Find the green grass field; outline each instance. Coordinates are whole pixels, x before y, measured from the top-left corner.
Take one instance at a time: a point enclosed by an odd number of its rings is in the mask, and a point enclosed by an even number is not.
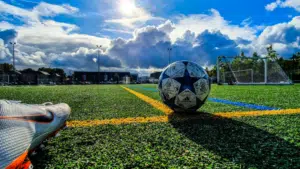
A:
[[[199,114],[204,112],[209,113],[198,119],[179,121],[174,120],[176,115],[170,115],[168,123],[142,123],[115,125],[105,125],[90,127],[76,127],[63,130],[60,137],[50,139],[46,144],[45,150],[38,152],[38,155],[32,157],[32,161],[35,168],[300,168],[300,114],[288,115],[276,115],[234,118],[218,118],[213,113],[222,112],[233,113],[237,111],[252,111],[252,109],[208,101],[203,107],[199,109]],[[161,116],[165,114],[153,107],[117,85],[89,85],[85,86],[44,86],[22,87],[0,87],[0,99],[15,100],[20,100],[25,103],[41,103],[50,101],[54,103],[64,102],[69,104],[72,109],[72,114],[69,120],[84,120],[122,118],[131,117],[148,117]],[[300,85],[286,86],[222,86],[212,85],[210,97],[274,107],[284,109],[293,109],[300,108]],[[161,101],[155,89],[156,85],[124,85],[151,98]]]

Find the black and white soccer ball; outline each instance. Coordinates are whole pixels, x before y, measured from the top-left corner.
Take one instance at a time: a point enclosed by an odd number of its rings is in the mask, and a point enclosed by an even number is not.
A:
[[[180,112],[186,112],[195,111],[201,107],[205,102],[210,92],[210,82],[209,77],[206,71],[202,67],[197,64],[193,62],[187,61],[178,61],[169,65],[160,75],[158,87],[161,98],[163,102],[175,111]]]

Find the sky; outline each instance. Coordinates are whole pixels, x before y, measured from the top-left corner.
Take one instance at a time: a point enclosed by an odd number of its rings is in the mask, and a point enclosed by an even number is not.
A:
[[[129,71],[144,74],[162,69],[168,65],[168,48],[172,47],[171,56],[171,61],[186,60],[192,61],[204,66],[210,67],[216,63],[216,58],[221,55],[230,56],[235,56],[242,52],[249,56],[256,52],[263,57],[266,53],[266,47],[271,44],[281,57],[290,58],[293,53],[300,51],[300,0],[257,0],[253,1],[229,0],[224,1],[220,0],[116,0],[76,0],[72,1],[52,0],[0,0],[0,63],[12,63],[12,47],[9,42],[16,42],[15,48],[16,68],[21,69],[27,68],[52,67],[62,68],[66,71],[97,71],[97,59],[99,54],[100,70],[105,71]]]

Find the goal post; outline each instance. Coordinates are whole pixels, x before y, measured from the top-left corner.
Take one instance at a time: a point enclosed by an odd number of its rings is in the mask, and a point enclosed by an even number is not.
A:
[[[217,64],[217,80],[218,84],[236,84],[234,85],[251,84],[292,84],[292,82],[277,62],[276,60],[270,58],[264,57],[265,58],[259,57],[238,57],[240,56],[234,57],[228,57],[222,56],[218,57]]]

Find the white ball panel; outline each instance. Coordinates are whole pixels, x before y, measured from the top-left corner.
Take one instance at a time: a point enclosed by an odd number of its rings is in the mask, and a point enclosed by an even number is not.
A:
[[[172,78],[181,77],[183,77],[185,72],[185,67],[186,67],[184,63],[182,62],[176,62],[172,64],[167,68],[167,69],[165,73],[167,75]]]
[[[187,64],[187,69],[191,77],[197,77],[201,78],[199,77],[204,77],[206,74],[201,67],[200,68],[197,64],[190,62]]]
[[[162,81],[162,91],[167,100],[171,99],[177,95],[180,88],[181,84],[175,80],[170,78],[167,78]]]
[[[208,96],[209,92],[209,84],[208,80],[204,79],[200,79],[193,84],[193,85],[196,92],[197,97],[202,101]]]
[[[175,100],[175,103],[176,105],[185,109],[192,108],[190,107],[196,106],[196,96],[193,92],[188,89],[187,89],[183,91],[179,94],[177,96]]]

